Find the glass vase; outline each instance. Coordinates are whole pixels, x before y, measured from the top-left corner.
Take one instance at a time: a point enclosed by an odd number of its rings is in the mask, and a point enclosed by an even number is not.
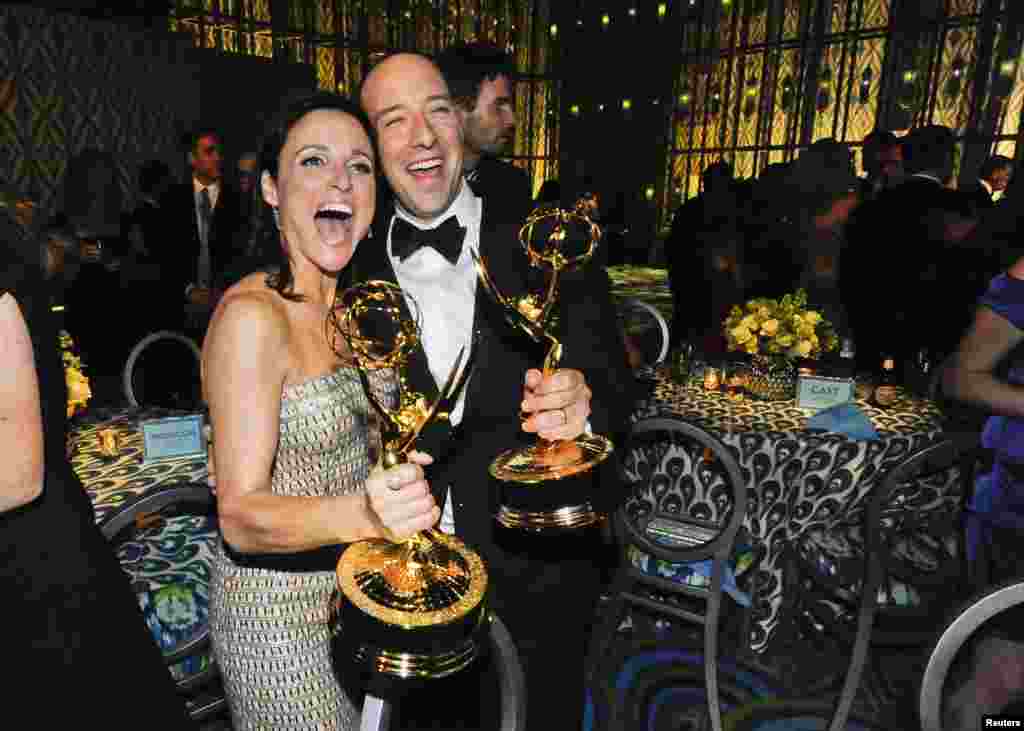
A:
[[[782,401],[795,399],[798,373],[795,362],[791,359],[784,356],[753,355],[750,371],[747,381],[747,391],[755,398],[767,401]]]

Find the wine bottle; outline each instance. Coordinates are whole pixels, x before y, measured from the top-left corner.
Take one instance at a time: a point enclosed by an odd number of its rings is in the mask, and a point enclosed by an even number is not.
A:
[[[855,375],[856,367],[855,360],[856,352],[853,339],[849,337],[842,338],[839,356],[839,362],[836,368],[837,372],[836,375],[840,377],[851,378]]]
[[[873,398],[875,406],[885,409],[889,408],[897,401],[897,384],[895,372],[895,360],[890,356],[885,356],[882,360],[878,383],[875,389]]]

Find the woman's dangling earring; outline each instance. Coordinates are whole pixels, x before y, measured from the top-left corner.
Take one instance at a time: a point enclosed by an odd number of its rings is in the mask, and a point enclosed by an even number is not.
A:
[[[271,210],[272,210],[272,214],[274,222],[276,228],[280,231],[280,215],[278,207],[274,206]]]

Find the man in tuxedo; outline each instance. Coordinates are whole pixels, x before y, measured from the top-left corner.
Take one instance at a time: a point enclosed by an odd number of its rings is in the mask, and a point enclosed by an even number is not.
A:
[[[215,131],[200,128],[189,136],[188,158],[191,174],[189,182],[171,187],[160,205],[164,213],[169,245],[158,252],[167,286],[182,305],[183,320],[186,330],[198,334],[204,332],[210,315],[222,293],[221,276],[235,255],[235,234],[240,223],[239,194],[223,180],[223,162],[220,139]]]
[[[439,69],[427,57],[404,52],[382,60],[365,79],[359,99],[375,134],[379,165],[395,195],[395,204],[378,210],[373,239],[361,243],[349,268],[354,281],[385,279],[397,282],[422,311],[422,346],[410,357],[409,385],[433,398],[445,381],[460,349],[477,339],[476,369],[447,423],[423,433],[417,447],[436,458],[427,473],[437,504],[443,506],[441,529],[454,532],[482,555],[489,569],[490,605],[510,629],[525,667],[531,729],[579,729],[581,724],[586,629],[594,610],[600,574],[593,558],[594,543],[579,533],[559,536],[518,533],[498,527],[494,518],[500,499],[500,485],[488,476],[489,463],[503,450],[524,444],[524,431],[547,438],[572,439],[591,426],[596,433],[613,434],[625,426],[627,404],[618,400],[627,376],[623,346],[615,328],[606,327],[615,316],[608,290],[592,267],[565,277],[560,308],[565,354],[561,369],[544,378],[535,368],[541,356],[527,338],[506,324],[502,313],[478,284],[470,249],[476,249],[504,291],[521,293],[532,273],[515,239],[519,230],[467,185],[463,173],[462,123]],[[398,728],[496,728],[497,682],[487,666],[428,683],[421,696],[402,699]],[[594,472],[546,485],[543,490],[590,489]],[[620,497],[608,489],[590,492],[588,499],[602,512],[614,508]],[[520,424],[520,407],[529,417]]]
[[[497,158],[509,150],[514,142],[516,125],[514,88],[515,70],[511,57],[499,48],[487,43],[469,43],[451,46],[437,56],[436,62],[445,79],[463,126],[465,150],[463,164],[465,176],[474,192],[488,202],[493,214],[498,206],[505,221],[522,224],[532,210],[532,198],[529,177],[523,169]]]
[[[666,249],[670,288],[673,298],[672,340],[675,345],[687,339],[697,341],[705,352],[713,353],[722,351],[721,324],[730,307],[743,299],[743,286],[740,276],[741,231],[739,224],[740,203],[731,165],[721,160],[709,165],[702,174],[702,193],[683,203],[676,211]]]
[[[1013,162],[1010,158],[1000,155],[994,155],[985,160],[979,171],[979,175],[975,184],[964,186],[962,192],[966,198],[966,204],[970,213],[977,216],[995,207],[994,194],[1005,190],[1012,175],[1013,169]]]
[[[898,182],[903,174],[903,150],[899,138],[891,131],[876,129],[864,139],[862,147],[862,166],[866,176],[861,179],[860,192],[862,200],[868,200],[877,197],[882,190]]]
[[[841,288],[858,344],[858,354],[868,359],[863,365],[877,366],[883,353],[908,363],[920,348],[930,348],[933,357],[940,357],[954,345],[968,323],[975,282],[971,277],[971,251],[960,245],[970,223],[962,215],[961,195],[950,188],[954,170],[956,138],[951,129],[933,124],[912,130],[904,139],[903,149],[907,176],[901,183],[882,191],[876,199],[866,202],[850,221]]]

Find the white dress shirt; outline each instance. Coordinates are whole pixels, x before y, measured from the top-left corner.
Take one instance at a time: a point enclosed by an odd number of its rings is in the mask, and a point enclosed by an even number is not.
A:
[[[479,251],[482,201],[463,180],[461,190],[449,208],[428,226],[417,220],[396,203],[396,214],[418,229],[436,228],[453,214],[466,232],[461,252],[454,266],[432,247],[424,246],[402,261],[393,255],[391,244],[391,229],[394,219],[388,224],[387,251],[399,284],[407,298],[414,300],[419,309],[422,328],[422,343],[430,371],[440,389],[446,383],[461,349],[466,348],[464,358],[468,355],[472,336],[477,280],[476,270],[469,248]],[[440,528],[447,533],[454,533],[454,515],[450,487],[446,497]],[[453,426],[461,422],[464,406],[465,388],[452,409],[450,420]]]

